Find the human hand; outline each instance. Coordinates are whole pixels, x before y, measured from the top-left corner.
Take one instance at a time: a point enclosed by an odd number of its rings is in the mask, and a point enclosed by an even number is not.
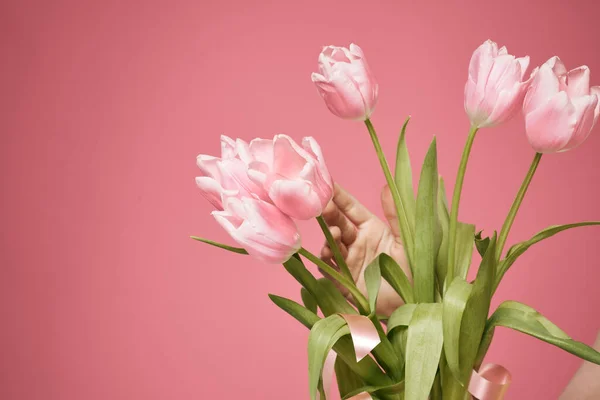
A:
[[[330,228],[332,235],[339,247],[359,290],[366,295],[366,287],[364,279],[364,271],[371,261],[381,253],[385,253],[392,257],[400,266],[411,280],[412,279],[400,235],[396,211],[390,191],[387,185],[382,189],[381,200],[383,211],[388,223],[383,221],[372,213],[339,185],[335,184],[333,198],[327,206],[323,213],[323,217]],[[399,306],[403,304],[402,299],[384,279],[379,292],[376,310],[378,314],[388,316]],[[337,269],[330,247],[326,242],[321,251],[321,259]],[[343,287],[338,286],[344,295],[350,300],[351,296]]]

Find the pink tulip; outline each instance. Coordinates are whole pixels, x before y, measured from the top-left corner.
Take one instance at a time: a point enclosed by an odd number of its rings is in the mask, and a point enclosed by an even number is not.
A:
[[[262,261],[270,263],[283,263],[301,248],[301,238],[295,223],[272,204],[259,199],[239,196],[235,197],[224,196],[224,210],[211,212],[216,220],[231,236],[241,246],[251,255]]]
[[[331,198],[333,190],[333,182],[326,166],[319,146],[313,138],[309,137],[303,139],[302,148],[286,135],[276,135],[273,140],[257,139],[250,142],[249,149],[250,155],[254,161],[250,162],[248,176],[257,184],[262,186],[268,194],[271,201],[284,213],[296,219],[309,219],[320,215]]]
[[[600,112],[600,86],[590,87],[590,72],[588,66],[582,66],[567,72],[566,68],[558,57],[553,57],[542,66],[534,79],[525,99],[523,110],[525,115],[527,136],[530,143],[535,150],[540,153],[550,153],[570,150],[580,145],[587,138],[598,119]]]
[[[221,147],[222,157],[220,158],[207,155],[199,155],[197,158],[197,164],[201,171],[201,176],[196,178],[196,183],[208,201],[218,209],[223,211],[223,201],[222,199],[224,195],[234,196],[238,194],[245,196],[267,200],[268,197],[265,191],[261,186],[256,184],[248,178],[249,147],[247,143],[240,139],[235,141],[226,136],[221,136]]]
[[[319,55],[319,73],[313,73],[311,77],[330,111],[337,116],[345,119],[360,120],[365,120],[369,118],[375,107],[378,96],[378,85],[368,66],[363,53],[359,46],[351,44],[349,48],[330,46],[325,47]]]
[[[499,48],[495,42],[488,40],[476,49],[472,56],[469,67],[468,81],[465,86],[465,109],[473,127],[488,127],[500,124],[512,118],[522,106],[523,100],[532,78],[523,81],[529,62],[529,57],[516,58],[512,55],[507,54],[506,47]]]

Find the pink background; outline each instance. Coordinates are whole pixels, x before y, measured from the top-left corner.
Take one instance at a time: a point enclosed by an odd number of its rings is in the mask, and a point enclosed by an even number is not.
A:
[[[278,266],[268,266],[191,241],[191,234],[229,241],[209,214],[211,208],[194,186],[197,153],[217,154],[221,132],[247,139],[284,132],[296,138],[313,134],[321,143],[335,179],[379,214],[379,190],[385,183],[364,127],[330,115],[309,79],[322,45],[360,43],[381,85],[379,105],[373,118],[388,156],[392,157],[399,128],[407,114],[413,114],[408,140],[415,164],[420,161],[433,134],[438,135],[440,171],[452,185],[468,127],[462,104],[469,55],[482,41],[490,37],[517,55],[530,54],[534,66],[557,54],[571,67],[589,64],[594,84],[600,84],[598,5],[576,6],[556,1],[448,2],[368,1],[260,1],[210,1],[4,1],[0,7],[2,55],[1,155],[0,398],[9,400],[182,399],[203,398],[308,399],[306,344],[308,331],[275,307],[266,296],[269,292],[299,299],[299,286]],[[511,298],[534,306],[578,340],[592,344],[599,326],[598,228],[579,228],[532,248],[510,271],[493,304]],[[581,149],[543,159],[509,241],[523,240],[548,225],[600,218],[598,203],[600,128]],[[476,140],[463,195],[461,218],[489,232],[499,228],[534,154],[524,138],[522,117],[503,127],[482,131]],[[572,355],[521,334],[499,328],[488,359],[506,365],[515,376],[508,398],[556,398],[581,362]],[[305,245],[316,252],[322,240],[314,223],[302,224]]]

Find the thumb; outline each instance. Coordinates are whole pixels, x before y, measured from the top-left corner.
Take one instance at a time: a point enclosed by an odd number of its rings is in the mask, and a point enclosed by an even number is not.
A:
[[[387,184],[382,190],[381,197],[381,202],[384,215],[389,225],[394,236],[399,237],[401,236],[400,231],[398,217],[397,212],[390,189]]]

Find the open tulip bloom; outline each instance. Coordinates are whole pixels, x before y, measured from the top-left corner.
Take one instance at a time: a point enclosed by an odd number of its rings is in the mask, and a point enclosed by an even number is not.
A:
[[[343,399],[463,400],[473,398],[488,400],[502,399],[511,380],[510,372],[496,364],[482,364],[498,325],[530,335],[593,363],[600,364],[600,353],[573,339],[532,307],[515,301],[507,301],[490,311],[491,299],[506,272],[530,246],[567,229],[600,224],[595,221],[551,226],[504,251],[506,239],[543,153],[565,151],[577,147],[587,138],[600,116],[599,87],[590,86],[590,70],[585,66],[568,71],[556,56],[526,76],[529,57],[517,58],[488,40],[473,52],[465,88],[465,109],[471,124],[450,204],[437,169],[437,150],[434,138],[422,164],[417,194],[413,192],[411,167],[405,138],[408,118],[400,133],[394,174],[390,171],[370,117],[377,101],[378,86],[361,49],[353,44],[348,48],[326,46],[318,59],[319,69],[311,78],[330,111],[340,118],[364,121],[394,201],[407,264],[405,270],[385,252],[376,256],[364,271],[365,292],[360,291],[321,213],[333,196],[333,183],[317,140],[307,137],[299,144],[286,135],[277,135],[272,139],[255,139],[248,143],[222,136],[220,157],[200,155],[197,160],[201,172],[196,184],[215,209],[213,216],[241,248],[197,237],[192,238],[239,254],[249,254],[267,263],[280,263],[301,285],[302,303],[270,294],[274,303],[310,330],[308,345],[309,386],[311,399],[327,397],[334,372]],[[522,109],[524,114],[527,137],[534,150],[533,160],[499,234],[484,235],[472,224],[458,220],[461,191],[472,144],[479,129],[498,125],[514,117]],[[301,246],[301,236],[294,220],[303,220],[317,218],[339,271]],[[387,317],[374,312],[383,278],[404,302]],[[314,263],[329,279],[316,279],[305,266],[306,261]],[[478,265],[476,279],[467,281],[467,273],[472,264]],[[473,248],[477,249],[481,259],[472,261]]]

